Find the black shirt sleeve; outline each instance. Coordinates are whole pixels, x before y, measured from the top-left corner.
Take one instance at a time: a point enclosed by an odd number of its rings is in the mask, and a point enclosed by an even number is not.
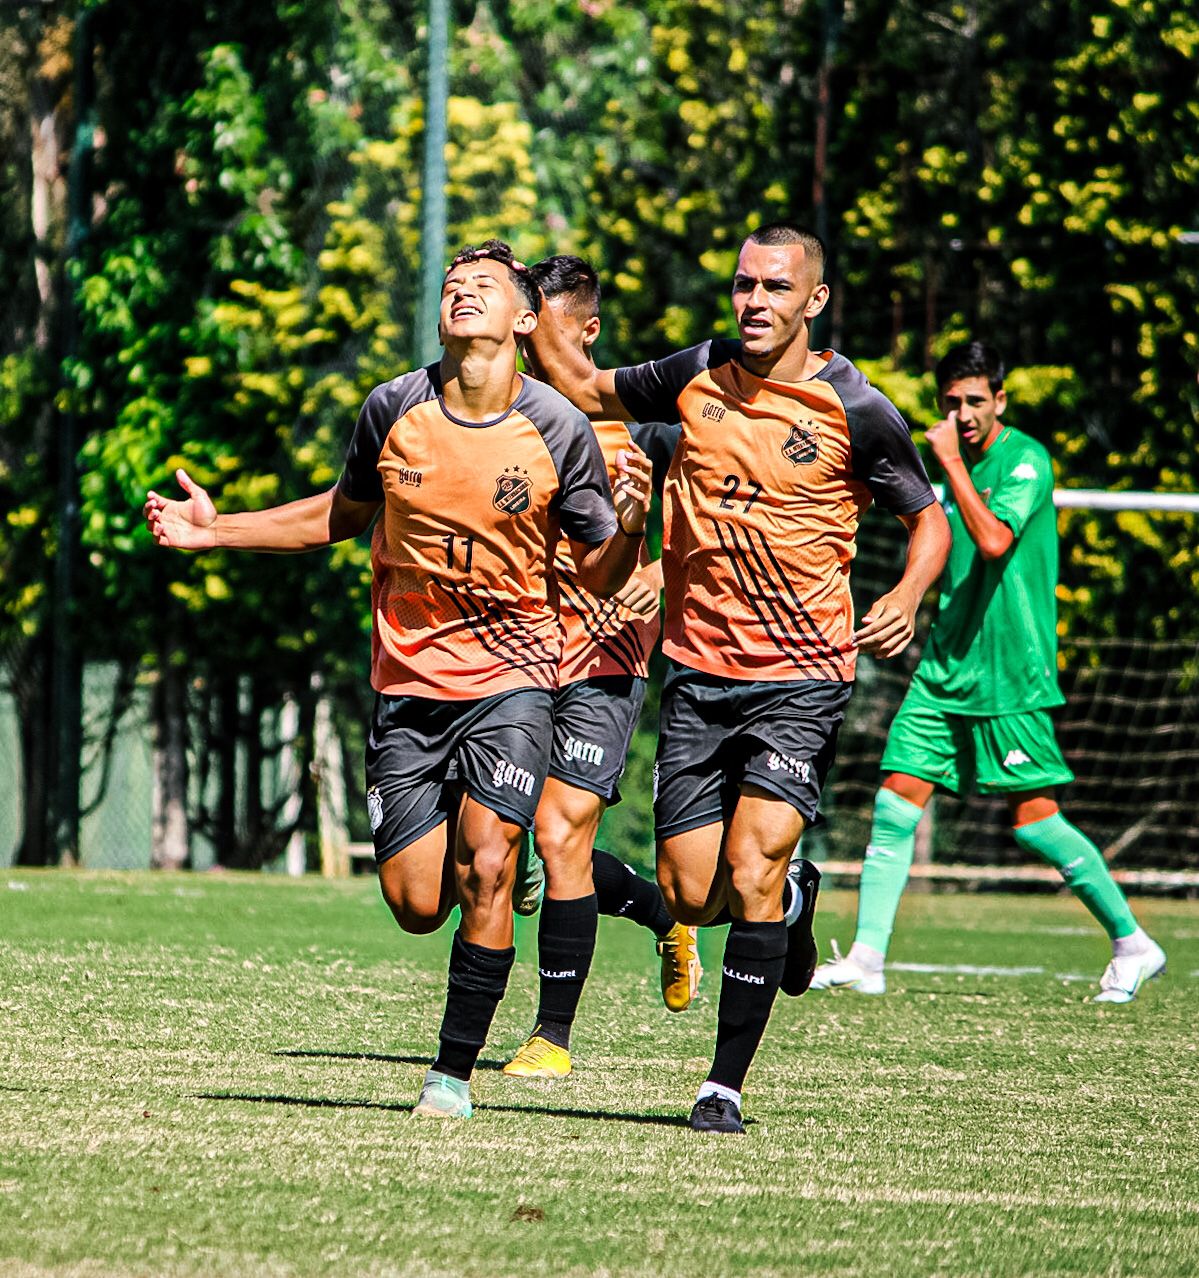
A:
[[[851,466],[854,476],[867,487],[878,505],[896,515],[913,514],[934,502],[936,498],[908,427],[896,407],[841,356],[841,367],[829,379],[840,394],[846,412],[851,446]]]
[[[562,444],[555,459],[558,467],[560,486],[557,503],[562,532],[570,539],[591,545],[603,542],[616,531],[617,523],[606,465],[597,439],[588,419],[577,413],[572,429],[562,432]]]
[[[675,353],[663,359],[617,369],[615,373],[616,393],[634,422],[676,421],[678,415],[677,399],[684,387],[709,365],[712,343],[708,342]]]
[[[540,433],[552,460],[558,479],[558,490],[550,505],[558,515],[562,533],[570,539],[591,545],[603,542],[616,531],[617,523],[605,461],[595,432],[586,416],[552,388],[526,377],[515,406],[528,417]]]
[[[354,501],[382,501],[384,497],[382,481],[377,468],[383,445],[396,420],[394,383],[386,383],[374,388],[361,407],[354,432],[347,450],[339,487],[345,496]]]
[[[634,443],[649,459],[652,466],[654,491],[660,496],[681,435],[681,426],[677,423],[650,422],[641,424],[633,423],[629,426],[630,435]]]
[[[434,397],[437,393],[428,369],[419,369],[375,387],[363,404],[347,452],[338,487],[349,500],[365,502],[385,500],[378,463],[386,438],[397,421],[416,404]]]

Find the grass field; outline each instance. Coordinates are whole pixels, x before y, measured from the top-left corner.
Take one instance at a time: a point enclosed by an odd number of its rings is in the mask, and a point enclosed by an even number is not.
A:
[[[406,938],[393,926],[371,879],[335,883],[226,876],[93,875],[5,871],[0,881],[0,1275],[548,1275],[603,1274],[1192,1275],[1199,1271],[1199,906],[1183,902],[1141,902],[1139,912],[1170,953],[1170,974],[1125,1008],[1089,1004],[1107,946],[1070,899],[998,896],[909,896],[892,956],[899,963],[1008,969],[990,973],[896,970],[886,999],[827,994],[780,1000],[747,1090],[747,1137],[696,1136],[683,1124],[710,1050],[723,932],[707,935],[705,992],[686,1015],[668,1016],[659,999],[648,936],[625,922],[602,920],[599,955],[575,1035],[576,1074],[558,1084],[509,1081],[496,1068],[527,1032],[535,1003],[535,919],[518,933],[519,961],[475,1082],[476,1118],[460,1125],[411,1122],[407,1116],[437,1035],[449,936]],[[848,941],[853,896],[823,896],[819,935]]]

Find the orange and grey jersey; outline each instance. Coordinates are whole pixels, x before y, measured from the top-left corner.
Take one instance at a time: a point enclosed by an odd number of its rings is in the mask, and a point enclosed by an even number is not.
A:
[[[362,408],[338,485],[350,500],[384,502],[372,539],[372,686],[379,692],[444,700],[475,699],[521,687],[556,688],[562,647],[551,563],[560,534],[593,546],[607,539],[617,529],[607,472],[596,437],[587,419],[556,391],[527,377],[509,410],[487,423],[457,420],[444,405],[437,364],[375,387]]]
[[[647,678],[649,657],[660,631],[660,621],[657,612],[650,618],[640,618],[610,598],[599,598],[586,591],[578,581],[569,545],[564,541],[560,543],[554,563],[560,591],[560,613],[565,645],[559,674],[562,686],[595,677],[617,675]],[[656,423],[630,426],[618,421],[597,421],[592,424],[607,466],[610,483],[616,483],[616,456],[632,442],[647,455],[653,466],[655,490],[660,493],[679,435],[679,426]],[[643,568],[650,560],[643,544],[639,564]]]
[[[741,366],[739,342],[714,339],[663,359],[616,371],[616,391],[627,410],[637,421],[680,417],[683,434],[666,482],[663,563],[666,611],[663,651],[682,665],[726,678],[750,680],[853,679],[855,664],[849,573],[859,519],[872,500],[899,516],[917,512],[936,500],[904,419],[844,356],[825,351],[821,371],[806,381],[791,383],[757,377]]]

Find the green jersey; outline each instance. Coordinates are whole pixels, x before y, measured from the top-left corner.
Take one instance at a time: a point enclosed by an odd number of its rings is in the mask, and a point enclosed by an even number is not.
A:
[[[1051,460],[1044,446],[1014,428],[1005,427],[971,470],[969,477],[993,514],[1011,528],[1014,541],[1003,557],[987,561],[971,538],[949,490],[944,504],[953,539],[941,592],[938,612],[913,685],[957,714],[985,716],[1012,714],[1059,705],[1065,701],[1057,681],[1056,592],[1058,569],[1058,545]]]

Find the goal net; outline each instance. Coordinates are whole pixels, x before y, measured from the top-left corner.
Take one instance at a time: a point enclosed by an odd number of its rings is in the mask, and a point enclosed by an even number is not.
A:
[[[1067,816],[1095,840],[1114,869],[1199,870],[1199,608],[1195,583],[1199,496],[1058,490],[1061,571],[1059,591],[1060,679],[1066,703],[1054,716],[1060,743],[1077,780],[1059,796]],[[860,861],[866,843],[885,736],[919,658],[933,612],[925,606],[914,645],[892,663],[860,658],[857,689],[839,742],[838,760],[821,804],[830,822],[806,841],[816,857]],[[1010,837],[1005,803],[999,798],[936,796],[920,842],[923,859],[972,865],[1016,865],[1027,860]],[[872,510],[863,522],[853,580],[859,613],[899,579],[906,543],[902,530],[886,515]]]

